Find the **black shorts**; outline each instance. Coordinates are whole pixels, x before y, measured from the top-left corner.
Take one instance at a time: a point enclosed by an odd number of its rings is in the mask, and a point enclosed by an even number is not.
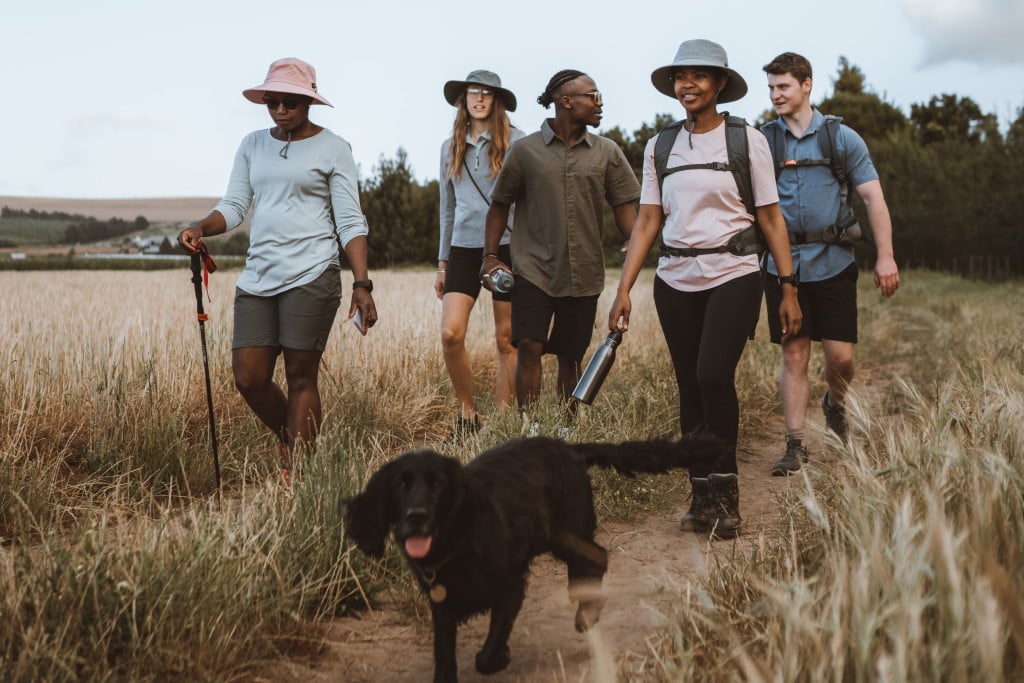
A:
[[[232,348],[273,347],[305,351],[324,351],[341,299],[341,287],[340,268],[336,265],[331,265],[314,281],[271,296],[257,296],[236,288],[234,307],[234,327]]]
[[[804,318],[798,337],[810,337],[813,341],[830,340],[857,343],[857,286],[858,270],[855,262],[835,277],[823,281],[801,282],[798,289],[798,301]],[[781,323],[778,310],[781,302],[781,287],[774,276],[767,274],[765,282],[765,297],[771,342],[781,343]]]
[[[599,295],[580,297],[552,297],[521,276],[516,275],[512,296],[512,344],[516,347],[521,339],[528,339],[544,342],[544,353],[565,357],[581,362],[591,340],[594,328]]]
[[[480,272],[483,255],[483,248],[472,248],[452,246],[450,250],[445,277],[444,294],[451,292],[463,293],[476,300],[482,287],[480,280]],[[499,245],[498,256],[502,262],[511,267],[511,257],[509,245]],[[511,301],[511,293],[504,293],[492,292],[492,298],[496,301]]]

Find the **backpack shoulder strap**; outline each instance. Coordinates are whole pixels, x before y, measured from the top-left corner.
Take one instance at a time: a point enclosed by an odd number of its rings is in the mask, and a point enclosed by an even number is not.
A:
[[[845,157],[841,155],[836,144],[839,128],[842,121],[841,117],[826,114],[824,123],[819,131],[818,142],[823,158],[827,160],[831,170],[840,185],[846,185],[848,180],[845,164]]]
[[[776,178],[777,180],[785,165],[785,134],[778,122],[773,120],[765,123],[759,129],[766,138],[768,142],[773,161]]]
[[[659,190],[662,190],[668,164],[668,160],[673,146],[684,121],[680,120],[670,124],[657,134],[654,152],[655,169],[659,184]]]
[[[730,168],[734,175],[738,190],[744,205],[750,214],[756,217],[756,208],[754,204],[747,134],[747,122],[741,117],[733,116],[726,114],[726,138],[728,161]]]

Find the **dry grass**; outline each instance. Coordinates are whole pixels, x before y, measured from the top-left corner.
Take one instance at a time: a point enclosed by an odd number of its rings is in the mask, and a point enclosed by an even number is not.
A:
[[[305,461],[305,479],[288,495],[276,484],[276,449],[233,389],[229,365],[233,273],[214,275],[207,327],[225,487],[224,508],[215,509],[201,355],[188,272],[70,273],[0,273],[6,344],[0,350],[0,528],[0,680],[243,679],[260,660],[315,647],[321,619],[359,605],[376,588],[404,586],[397,557],[368,565],[342,541],[343,502],[378,464],[401,450],[444,439],[456,407],[439,352],[439,307],[427,272],[374,273],[382,322],[365,339],[339,321],[325,355],[321,386],[327,414],[316,452]],[[1021,467],[1024,356],[1020,286],[981,287],[944,277],[913,274],[893,305],[865,305],[861,359],[885,359],[884,367],[861,363],[866,376],[899,367],[880,403],[856,405],[857,444],[837,462],[795,481],[780,528],[753,541],[748,552],[719,552],[715,571],[680,595],[677,627],[664,632],[648,659],[620,677],[659,680],[996,680],[1019,671],[1024,644]],[[601,397],[575,421],[573,439],[618,440],[674,432],[677,416],[675,385],[649,294],[649,272],[637,287],[632,327]],[[760,429],[776,409],[777,354],[762,332],[745,353],[738,375],[745,434]],[[663,504],[685,486],[683,477],[627,481],[597,476],[597,503],[603,516],[626,516]],[[488,306],[480,306],[472,319],[468,345],[486,414],[494,366]],[[489,427],[453,452],[463,458],[523,431],[515,410],[490,415]],[[548,434],[562,421],[549,373],[535,417]],[[605,294],[594,339],[604,338]]]
[[[858,401],[852,407],[857,439],[832,462],[806,470],[780,501],[786,511],[778,529],[751,541],[749,552],[720,561],[709,575],[681,595],[673,624],[651,647],[650,656],[625,676],[630,680],[785,681],[975,681],[1024,680],[1024,365],[1022,286],[981,286],[923,273],[912,275],[899,303],[874,312],[866,322],[867,349],[886,350],[890,362],[902,364],[915,382],[899,376],[881,402]],[[898,334],[903,318],[911,321],[909,337]]]

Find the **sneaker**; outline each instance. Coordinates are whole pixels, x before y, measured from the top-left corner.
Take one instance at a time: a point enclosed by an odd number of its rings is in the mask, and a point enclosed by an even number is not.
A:
[[[803,463],[807,461],[808,457],[807,451],[800,440],[794,439],[787,439],[786,451],[784,456],[772,466],[771,476],[786,476],[794,474],[800,470]]]
[[[527,437],[535,437],[539,435],[540,431],[540,426],[538,421],[532,421],[528,415],[524,412],[522,415],[522,421],[521,434]]]
[[[826,423],[827,427],[837,435],[842,442],[847,442],[848,436],[848,429],[844,406],[832,406],[829,402],[829,393],[827,390],[822,400],[822,410]]]

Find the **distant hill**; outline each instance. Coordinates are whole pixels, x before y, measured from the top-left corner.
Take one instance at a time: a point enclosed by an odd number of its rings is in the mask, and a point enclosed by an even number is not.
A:
[[[183,198],[86,199],[49,198],[0,196],[0,207],[7,206],[13,209],[26,210],[34,209],[46,212],[60,212],[94,217],[100,220],[119,218],[131,221],[141,214],[152,224],[171,223],[189,223],[207,215],[220,198],[189,197]]]

